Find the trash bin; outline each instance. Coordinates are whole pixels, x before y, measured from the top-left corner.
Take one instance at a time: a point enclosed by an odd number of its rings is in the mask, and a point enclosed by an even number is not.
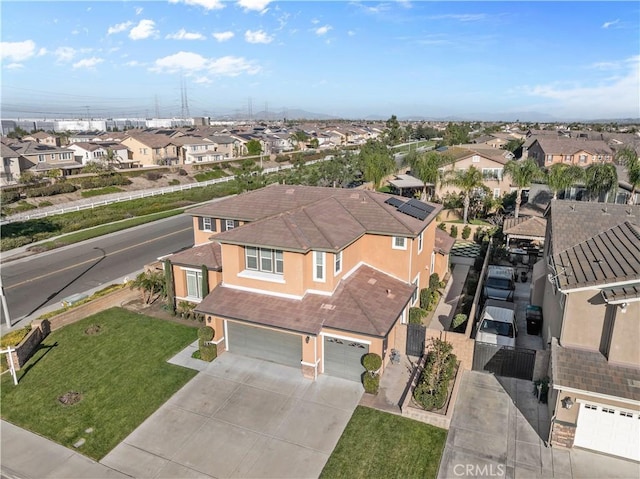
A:
[[[528,305],[526,308],[526,314],[527,334],[532,335],[539,335],[542,327],[542,311],[541,307],[532,305]]]

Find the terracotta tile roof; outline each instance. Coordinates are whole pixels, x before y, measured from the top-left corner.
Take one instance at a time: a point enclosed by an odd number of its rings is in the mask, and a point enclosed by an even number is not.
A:
[[[606,142],[599,140],[589,140],[574,138],[552,138],[545,136],[537,138],[538,144],[545,154],[560,155],[571,155],[583,151],[591,154],[602,155],[613,155],[613,152]]]
[[[441,153],[450,160],[448,164],[468,158],[474,155],[479,155],[503,165],[509,161],[508,155],[509,151],[492,148],[479,148],[474,145],[470,145],[466,147],[459,147],[457,146],[451,147]]]
[[[134,139],[147,146],[151,148],[163,148],[173,143],[173,138],[164,135],[151,133],[137,133],[128,136],[133,139]]]
[[[640,369],[610,364],[603,355],[596,351],[589,351],[563,347],[554,340],[551,347],[552,375],[553,384],[555,389],[569,388],[616,397],[640,401]]]
[[[452,237],[447,233],[439,228],[436,228],[435,235],[435,249],[439,252],[443,254],[449,254],[455,242],[455,238]]]
[[[505,218],[503,226],[503,232],[506,234],[522,236],[539,237],[544,238],[546,230],[546,219],[538,217],[519,217],[517,218]]]
[[[2,158],[17,158],[21,155],[15,151],[11,148],[3,143],[0,143],[0,154]]]
[[[636,206],[588,202],[560,201],[551,201],[549,224],[551,229],[551,252],[555,268],[559,274],[558,279],[560,288],[566,290],[584,286],[605,285],[609,283],[637,280],[640,276],[640,205]]]
[[[209,270],[222,271],[221,245],[216,242],[212,242],[193,247],[172,255],[168,257],[172,264],[183,266],[187,266],[200,267],[204,264]]]
[[[366,233],[411,237],[418,235],[435,217],[441,209],[441,205],[429,204],[433,209],[424,221],[397,211],[396,207],[384,203],[392,195],[362,190],[300,186],[274,185],[190,210],[189,214],[246,221],[250,223],[215,236],[216,240],[225,243],[275,247],[288,250],[307,251],[311,249],[338,251]]]
[[[398,280],[366,265],[362,265],[347,278],[342,280],[331,297],[308,293],[301,300],[239,290],[219,285],[196,308],[197,312],[308,334],[318,335],[323,327],[378,337],[384,337],[394,325],[413,294],[415,286]]]

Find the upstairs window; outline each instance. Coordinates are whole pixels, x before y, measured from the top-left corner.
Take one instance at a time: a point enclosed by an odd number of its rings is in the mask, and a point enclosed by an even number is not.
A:
[[[404,237],[393,237],[392,240],[392,248],[394,249],[398,249],[405,250],[406,248],[406,238]]]
[[[208,217],[204,217],[200,220],[202,220],[202,228],[200,228],[204,231],[215,231],[216,229],[215,224],[215,220],[212,218]]]
[[[283,273],[283,252],[280,250],[275,250],[268,248],[245,247],[245,265],[246,269],[250,270],[282,275]]]
[[[313,272],[313,277],[314,281],[323,282],[325,281],[325,256],[326,256],[325,252],[314,251],[313,254],[314,267]]]
[[[418,253],[421,253],[423,249],[423,243],[424,231],[420,233],[420,234],[418,237]]]
[[[186,276],[187,294],[188,298],[199,299],[203,299],[202,292],[202,272],[198,270],[186,270]]]
[[[342,251],[339,252],[335,254],[334,263],[334,273],[335,275],[339,274],[342,270]]]

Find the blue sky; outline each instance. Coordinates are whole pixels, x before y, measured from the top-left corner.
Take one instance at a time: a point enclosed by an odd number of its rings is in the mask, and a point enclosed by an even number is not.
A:
[[[347,118],[382,116],[482,119],[606,119],[640,117],[640,7],[638,2],[556,2],[304,1],[234,0],[108,1],[3,1],[1,5],[1,113],[3,117],[111,117],[180,116],[186,92],[190,115],[220,116],[231,113],[268,111],[276,117],[295,109]]]

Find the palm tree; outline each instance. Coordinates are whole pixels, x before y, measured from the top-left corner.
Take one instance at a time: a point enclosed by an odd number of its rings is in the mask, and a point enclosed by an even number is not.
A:
[[[511,184],[517,188],[517,193],[515,203],[515,218],[518,218],[521,201],[521,193],[523,189],[529,187],[533,181],[542,177],[543,173],[535,161],[531,159],[520,161],[511,160],[506,164],[503,171],[511,176]]]
[[[358,160],[359,165],[365,180],[373,183],[374,189],[378,189],[382,180],[388,175],[392,173],[396,170],[396,164],[389,151],[381,141],[367,140],[367,142],[361,147]]]
[[[440,174],[439,169],[442,164],[442,158],[437,152],[429,152],[425,155],[411,155],[408,161],[411,168],[412,175],[418,178],[425,183],[422,195],[422,199],[425,200],[427,196],[427,184],[434,184],[433,191],[435,192],[437,183],[440,178]]]
[[[599,199],[603,194],[605,195],[604,202],[608,202],[609,194],[615,190],[618,184],[617,171],[614,165],[610,163],[593,163],[587,167],[585,171],[586,176],[585,181],[586,188],[589,192],[590,198],[594,198]]]
[[[615,156],[619,163],[623,164],[627,172],[628,180],[631,185],[632,189],[628,202],[629,205],[633,205],[635,201],[635,195],[637,190],[640,189],[640,161],[636,150],[630,147],[625,147]]]
[[[464,195],[463,206],[464,204],[463,223],[467,224],[470,201],[470,196],[473,191],[480,188],[485,189],[484,180],[482,171],[472,166],[468,169],[464,170],[447,170],[443,183],[447,185],[451,185],[461,189]]]
[[[556,163],[547,170],[546,176],[547,184],[553,193],[553,200],[557,199],[558,192],[563,191],[577,183],[584,182],[585,174],[584,169],[576,165],[572,165],[561,163]]]

